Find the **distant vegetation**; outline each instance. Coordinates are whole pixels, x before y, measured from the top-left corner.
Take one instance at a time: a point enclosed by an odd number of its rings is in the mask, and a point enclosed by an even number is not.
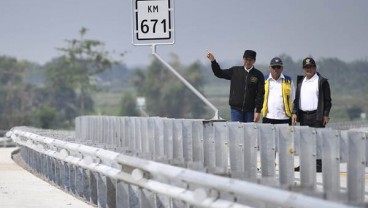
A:
[[[86,29],[82,28],[78,39],[67,40],[67,46],[58,50],[63,51],[63,55],[43,65],[33,63],[6,56],[0,56],[0,129],[8,129],[14,126],[25,125],[43,128],[73,128],[75,117],[81,115],[97,114],[123,116],[136,116],[144,115],[180,118],[212,118],[215,114],[198,98],[191,92],[170,72],[158,61],[153,59],[151,63],[147,68],[135,69],[129,69],[122,62],[112,59],[107,51],[103,51],[103,43],[96,40],[85,39]],[[361,113],[368,112],[368,83],[366,79],[368,75],[368,60],[359,60],[348,63],[335,58],[317,59],[318,71],[329,80],[331,86],[333,107],[331,114],[331,122],[355,120],[360,118]],[[208,63],[205,67],[198,62],[187,65],[181,64],[179,57],[172,53],[170,64],[213,103],[220,111],[220,116],[225,119],[229,119],[228,94],[230,82],[214,77]],[[301,60],[293,61],[289,55],[281,55],[285,65],[284,73],[289,75],[295,80],[297,75],[302,75]],[[146,101],[145,106],[138,109],[136,101],[137,97],[145,97]],[[268,66],[256,65],[262,71],[268,74]],[[230,67],[220,64],[225,68]]]

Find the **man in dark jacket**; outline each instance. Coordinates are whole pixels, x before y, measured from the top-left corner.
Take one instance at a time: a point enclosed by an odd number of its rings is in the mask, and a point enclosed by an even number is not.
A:
[[[231,121],[250,122],[258,122],[262,108],[264,96],[264,75],[259,70],[254,67],[254,64],[256,60],[256,52],[252,50],[246,50],[243,56],[244,66],[234,66],[228,69],[221,69],[214,56],[211,52],[207,52],[207,58],[211,61],[211,65],[213,72],[216,77],[226,79],[231,81],[230,87],[229,104],[231,107]]]
[[[306,76],[298,76],[297,81],[296,95],[293,106],[293,110],[292,121],[294,125],[298,120],[301,126],[308,126],[318,128],[323,128],[329,121],[329,114],[332,106],[331,102],[331,98],[330,87],[327,79],[321,76],[317,71],[315,62],[313,58],[305,58],[303,61],[303,68]]]
[[[303,60],[303,67],[305,76],[298,76],[297,83],[296,94],[293,106],[292,119],[292,123],[295,124],[298,120],[301,126],[307,126],[317,128],[324,128],[329,121],[329,115],[332,105],[331,100],[331,96],[330,87],[327,79],[321,76],[317,71],[316,63],[313,58],[308,57]],[[321,159],[317,159],[316,164],[316,168],[317,172],[322,172],[322,163]],[[299,166],[294,170],[299,171]]]

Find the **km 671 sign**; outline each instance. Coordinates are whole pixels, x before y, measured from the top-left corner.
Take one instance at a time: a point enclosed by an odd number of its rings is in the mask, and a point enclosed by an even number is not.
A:
[[[173,0],[132,0],[133,8],[133,44],[136,45],[164,44],[174,44],[174,30],[173,25],[174,19]]]

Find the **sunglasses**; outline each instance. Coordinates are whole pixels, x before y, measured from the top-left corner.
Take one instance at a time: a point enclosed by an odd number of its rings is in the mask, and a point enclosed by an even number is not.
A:
[[[272,69],[281,69],[281,66],[272,66]]]

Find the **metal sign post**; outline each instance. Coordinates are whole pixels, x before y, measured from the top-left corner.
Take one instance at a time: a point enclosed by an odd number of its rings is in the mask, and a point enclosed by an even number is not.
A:
[[[161,44],[174,44],[174,17],[173,0],[132,0],[133,20],[133,34],[132,41],[133,45],[151,45],[152,49],[152,54],[161,62],[176,76],[196,95],[208,106],[213,110],[214,110],[215,114],[212,119],[219,120],[218,109],[207,99],[173,68],[156,53],[156,45]]]

